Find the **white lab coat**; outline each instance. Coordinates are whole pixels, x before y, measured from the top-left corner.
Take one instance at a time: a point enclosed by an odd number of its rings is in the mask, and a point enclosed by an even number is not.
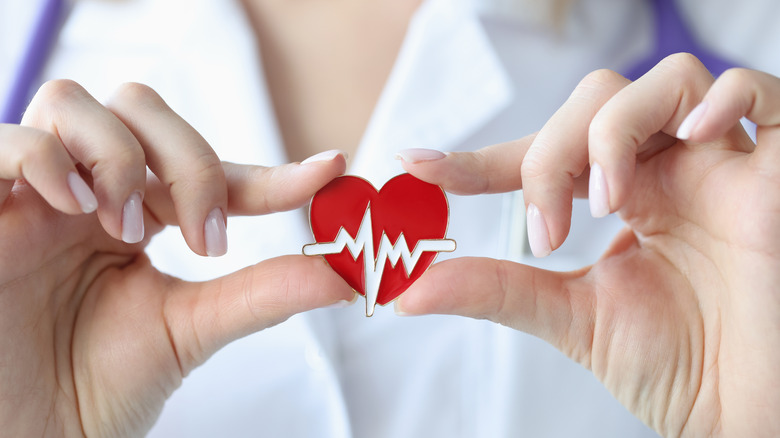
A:
[[[656,436],[616,402],[590,373],[538,339],[491,323],[452,316],[396,317],[390,308],[378,308],[374,318],[365,318],[362,301],[347,309],[323,309],[296,316],[278,326],[233,342],[188,376],[166,405],[150,436],[157,437],[643,437]],[[624,69],[649,52],[653,24],[645,6],[634,0],[584,0],[574,7],[572,19],[559,31],[542,24],[546,1],[538,15],[498,15],[492,7],[476,10],[468,0],[427,0],[418,11],[349,171],[379,185],[402,170],[393,153],[402,148],[426,147],[449,151],[471,149],[525,135],[539,129],[585,74],[600,67]],[[236,0],[138,0],[130,2],[78,2],[62,34],[46,76],[75,78],[100,99],[105,99],[124,80],[150,84],[209,141],[223,160],[272,165],[286,162],[251,30]],[[572,232],[566,244],[547,259],[537,261],[523,254],[523,207],[512,194],[471,197],[450,196],[451,220],[448,236],[459,242],[454,256],[522,257],[523,262],[558,270],[574,269],[594,262],[620,224],[615,217],[595,221],[577,201]],[[298,211],[257,218],[229,218],[229,255],[215,260],[191,255],[177,230],[171,229],[156,237],[148,249],[155,264],[164,271],[188,279],[210,278],[273,256],[300,252],[303,244],[312,242],[305,214]],[[736,60],[778,74],[780,68],[775,45],[760,39],[753,28],[729,38],[724,28],[741,25],[742,13],[721,14],[735,6],[722,0],[699,12],[694,31],[716,42],[718,51]],[[761,37],[780,41],[776,20],[763,25]],[[772,8],[770,16],[779,17],[777,3],[765,0],[753,8]]]

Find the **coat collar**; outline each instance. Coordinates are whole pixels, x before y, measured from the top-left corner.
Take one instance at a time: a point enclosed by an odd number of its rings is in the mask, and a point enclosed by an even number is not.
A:
[[[465,5],[447,0],[428,0],[422,5],[413,18],[395,64],[362,139],[351,172],[366,178],[378,186],[401,171],[400,165],[393,165],[395,153],[400,149],[423,147],[451,150],[486,123],[511,102],[513,93],[510,81],[477,16]]]
[[[96,90],[98,97],[107,97],[120,81],[142,81],[161,92],[171,106],[198,129],[225,160],[273,165],[287,161],[266,85],[258,47],[238,0],[140,0],[131,3],[82,2],[78,4],[63,34],[59,48],[65,62],[54,69],[67,72],[75,56],[92,53],[110,72],[79,72],[73,77],[106,88]],[[512,101],[512,85],[470,0],[426,0],[414,15],[394,66],[365,131],[350,171],[380,185],[403,170],[393,158],[399,149],[422,147],[452,150],[494,117]],[[176,20],[169,20],[175,10],[186,11]],[[101,38],[94,38],[96,25]]]

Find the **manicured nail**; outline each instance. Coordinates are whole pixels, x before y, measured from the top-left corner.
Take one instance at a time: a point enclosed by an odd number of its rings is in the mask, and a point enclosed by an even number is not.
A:
[[[303,165],[317,162],[330,161],[336,158],[337,156],[342,155],[346,157],[346,153],[340,150],[329,150],[314,155],[308,158],[301,162],[301,165]]]
[[[70,172],[67,177],[67,182],[72,194],[79,204],[84,214],[85,213],[91,213],[95,211],[98,205],[96,197],[90,188],[77,172]]]
[[[400,308],[400,300],[396,300],[394,303],[394,313],[398,316],[404,317],[407,316],[411,316]]]
[[[325,308],[330,309],[339,309],[348,307],[354,303],[351,301],[345,300],[341,300],[332,304],[325,307]]]
[[[221,208],[216,208],[209,213],[206,219],[204,226],[204,232],[207,255],[211,257],[218,257],[227,253],[227,244],[226,225],[224,215]]]
[[[684,140],[688,140],[695,129],[701,120],[708,107],[707,102],[701,102],[693,109],[683,121],[679,127],[676,136],[679,139]]]
[[[447,157],[445,153],[436,150],[419,148],[414,148],[408,149],[401,150],[396,153],[395,158],[413,164],[421,162],[438,160]]]
[[[527,222],[528,242],[534,256],[539,258],[548,256],[551,252],[551,248],[548,228],[543,216],[537,206],[530,202],[527,209]]]
[[[122,240],[127,243],[131,244],[140,242],[144,238],[143,204],[141,192],[134,192],[127,200],[123,208],[122,231]]]
[[[340,300],[328,306],[325,307],[331,309],[336,309],[345,308],[350,306],[354,304],[357,300],[358,293],[355,293],[352,298],[353,299],[347,300]]]
[[[602,167],[597,163],[593,163],[590,170],[589,189],[589,203],[591,215],[595,218],[598,218],[606,216],[610,213],[609,198],[609,193],[604,173]]]

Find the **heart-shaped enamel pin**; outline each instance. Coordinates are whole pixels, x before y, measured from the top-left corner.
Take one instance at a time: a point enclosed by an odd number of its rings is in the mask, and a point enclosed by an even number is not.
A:
[[[448,223],[449,209],[445,193],[440,187],[420,180],[409,174],[402,174],[390,180],[378,191],[366,180],[353,176],[339,176],[315,194],[310,205],[310,224],[316,243],[305,245],[302,252],[306,255],[323,255],[331,267],[354,289],[366,298],[366,316],[372,316],[376,302],[383,306],[392,301],[407,289],[433,262],[438,252],[455,250],[455,240],[445,239]]]

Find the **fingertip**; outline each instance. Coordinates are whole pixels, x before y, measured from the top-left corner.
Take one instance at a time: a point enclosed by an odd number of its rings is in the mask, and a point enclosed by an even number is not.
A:
[[[595,218],[599,218],[607,216],[610,212],[609,195],[609,190],[607,184],[606,177],[602,168],[598,163],[593,163],[590,170],[589,185],[589,204],[591,215]]]
[[[538,258],[542,258],[551,254],[552,250],[550,240],[549,231],[545,218],[537,206],[530,202],[527,208],[527,224],[528,242],[534,256]]]
[[[488,189],[488,180],[484,164],[480,160],[477,152],[464,152],[444,153],[439,151],[424,149],[408,149],[397,152],[396,156],[405,171],[421,180],[432,184],[441,186],[443,190],[458,195],[471,195],[485,193]]]
[[[336,161],[338,159],[345,162],[348,158],[348,153],[344,151],[336,149],[321,152],[307,158],[300,163],[301,166],[304,166],[315,163],[320,163]]]
[[[98,208],[98,202],[96,197],[92,190],[78,173],[71,171],[67,177],[67,184],[74,198],[85,215],[93,212]]]
[[[288,171],[289,176],[299,180],[303,179],[308,180],[313,182],[317,181],[319,185],[323,185],[338,176],[343,175],[346,171],[349,154],[342,150],[334,149],[318,153],[298,163],[292,163],[278,167]]]
[[[296,162],[273,167],[223,163],[227,183],[228,201],[227,215],[258,215],[291,210],[306,205],[315,193],[337,177],[344,174],[346,167],[345,153],[335,150],[324,153],[315,159],[316,155],[310,159],[304,160],[305,164]]]
[[[413,315],[405,310],[404,309],[402,302],[401,304],[402,299],[400,296],[394,303],[394,313],[398,316],[402,317],[413,316]]]
[[[686,117],[681,123],[676,133],[676,137],[681,140],[688,140],[695,134],[698,127],[701,123],[700,123],[709,108],[709,105],[705,100],[696,106]]]
[[[437,268],[438,264],[434,264],[417,280],[393,302],[393,311],[397,316],[402,317],[418,316],[428,314],[439,313],[435,304],[437,300],[434,296],[440,296],[440,290],[442,285],[435,283],[430,283],[430,279],[437,276]]]
[[[341,308],[350,307],[358,301],[359,295],[347,282],[330,267],[323,257],[297,256],[284,256],[288,258],[304,257],[310,265],[301,264],[299,274],[300,280],[309,277],[311,281],[306,281],[304,288],[307,292],[301,295],[302,300],[296,313],[317,308]],[[310,296],[308,301],[306,295]]]
[[[216,207],[208,215],[204,223],[204,238],[206,249],[206,255],[210,257],[219,257],[227,254],[227,247],[226,220],[222,208]]]
[[[395,300],[393,303],[393,310],[396,316],[403,317],[419,316],[432,313],[432,311],[424,311],[424,307],[419,306],[425,301],[418,300],[417,294],[414,290],[414,286],[412,286]]]
[[[332,304],[324,306],[324,308],[333,309],[340,309],[350,307],[356,303],[358,298],[358,294],[353,291],[353,296],[349,299],[340,299]]]
[[[494,313],[500,301],[500,295],[491,293],[495,290],[495,275],[500,269],[501,261],[482,258],[465,257],[447,260],[433,265],[397,299],[394,305],[395,312],[401,316],[417,316],[433,314],[454,315],[483,318],[488,317]]]
[[[134,191],[128,198],[124,205],[122,213],[121,236],[121,240],[129,244],[133,244],[141,242],[144,237],[143,197],[143,194],[139,191]]]
[[[438,150],[419,148],[412,148],[400,150],[396,153],[395,158],[405,163],[414,164],[435,161],[445,158],[447,154]]]

